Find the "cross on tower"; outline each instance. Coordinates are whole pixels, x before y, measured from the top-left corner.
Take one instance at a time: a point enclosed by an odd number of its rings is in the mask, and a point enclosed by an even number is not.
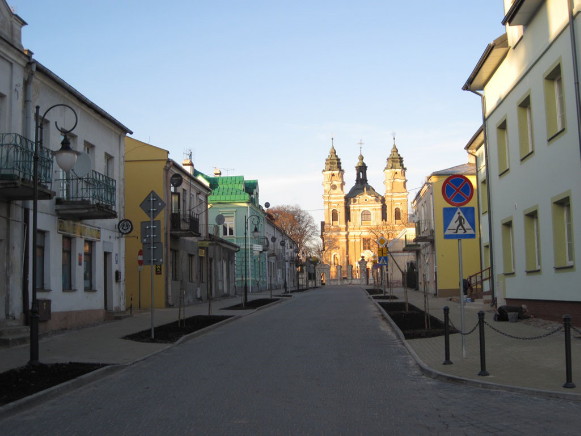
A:
[[[362,154],[362,147],[364,143],[361,138],[360,140],[357,144],[359,145],[360,150],[360,154]]]

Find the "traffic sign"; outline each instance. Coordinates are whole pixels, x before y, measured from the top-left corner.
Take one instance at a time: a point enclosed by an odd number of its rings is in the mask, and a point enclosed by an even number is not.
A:
[[[458,207],[463,206],[469,202],[472,199],[474,192],[473,186],[470,180],[466,177],[462,175],[452,175],[445,180],[442,186],[442,194],[445,201],[452,206]]]
[[[152,190],[145,198],[140,205],[140,207],[151,219],[155,219],[155,218],[161,211],[165,207],[165,203],[159,196],[156,192]]]
[[[383,236],[382,236],[378,238],[376,242],[381,247],[383,247],[389,242],[388,239]]]
[[[379,258],[379,262],[377,262],[381,265],[388,265],[388,256],[380,256]]]
[[[450,208],[443,208],[444,239],[473,239],[476,237],[475,226],[475,207],[460,207],[456,208],[452,207]]]
[[[143,266],[143,250],[139,248],[137,260],[138,264],[139,267]]]

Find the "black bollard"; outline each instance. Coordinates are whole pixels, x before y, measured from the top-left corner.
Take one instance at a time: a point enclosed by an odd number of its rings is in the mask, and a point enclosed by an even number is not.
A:
[[[478,375],[481,376],[488,376],[489,374],[486,369],[485,346],[484,323],[484,315],[485,315],[483,311],[479,311],[478,314],[479,331],[480,343],[480,361],[481,369]]]
[[[450,353],[449,330],[449,308],[450,307],[446,306],[443,308],[444,314],[444,323],[445,345],[445,359],[443,363],[445,365],[449,365],[454,363],[450,360]]]
[[[572,367],[571,344],[571,315],[563,315],[563,321],[565,336],[565,343],[566,365],[566,383],[562,386],[565,388],[575,388],[576,386],[572,381]]]

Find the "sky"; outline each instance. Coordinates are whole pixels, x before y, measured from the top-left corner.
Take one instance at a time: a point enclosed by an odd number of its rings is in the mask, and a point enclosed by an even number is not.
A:
[[[404,160],[411,201],[430,173],[467,162],[465,146],[482,122],[479,97],[461,89],[488,44],[503,33],[503,0],[169,0],[162,2],[147,0],[6,0],[27,25],[23,29],[23,46],[33,51],[36,59],[134,132],[131,137],[171,151],[169,157],[180,163],[190,151],[196,168],[210,176],[217,167],[226,175],[239,175],[259,181],[261,203],[298,205],[312,214],[316,222],[323,220],[322,171],[333,140],[345,172],[346,192],[355,182],[355,167],[361,147],[368,169],[369,183],[380,193],[384,192],[383,171],[394,140]]]

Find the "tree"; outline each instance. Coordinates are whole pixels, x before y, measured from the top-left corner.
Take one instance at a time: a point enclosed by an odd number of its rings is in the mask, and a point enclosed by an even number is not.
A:
[[[295,241],[299,253],[305,253],[312,256],[312,247],[316,246],[318,237],[318,229],[312,216],[306,211],[302,209],[297,205],[279,205],[271,208],[267,211],[275,225],[282,229],[289,237]]]

